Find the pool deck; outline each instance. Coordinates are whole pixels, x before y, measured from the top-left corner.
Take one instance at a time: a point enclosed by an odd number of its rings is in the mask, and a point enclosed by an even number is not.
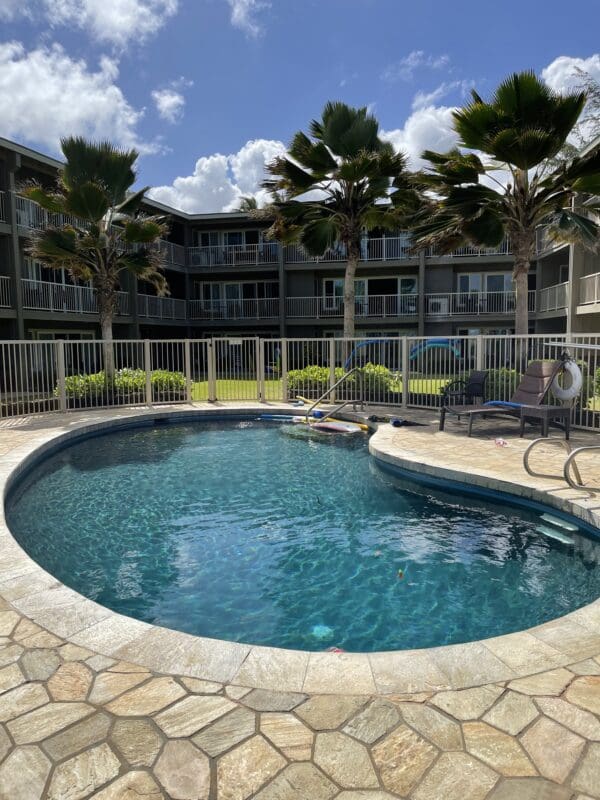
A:
[[[600,602],[526,631],[462,645],[379,654],[311,653],[250,646],[189,636],[117,615],[63,586],[24,554],[7,529],[0,510],[0,800],[137,800],[141,798],[183,800],[389,800],[394,797],[433,800],[581,800],[600,797]],[[544,503],[600,526],[600,495],[568,488],[561,479],[529,477],[522,468],[522,453],[536,431],[520,441],[516,421],[476,421],[472,439],[465,436],[465,425],[448,420],[446,432],[438,432],[435,413],[413,411],[402,414],[425,425],[400,429],[382,423],[369,444],[376,457],[433,479],[459,480],[481,489],[492,488]],[[79,412],[0,420],[0,482],[2,492],[32,454],[89,427],[101,428],[139,416],[204,412],[223,414],[266,410],[253,402],[165,408]],[[532,466],[557,474],[565,452],[551,443],[540,450]],[[585,480],[600,487],[600,457],[580,461]],[[573,444],[595,443],[596,435],[575,431]],[[504,448],[494,444],[499,435],[508,442]],[[366,415],[390,412],[369,407]]]

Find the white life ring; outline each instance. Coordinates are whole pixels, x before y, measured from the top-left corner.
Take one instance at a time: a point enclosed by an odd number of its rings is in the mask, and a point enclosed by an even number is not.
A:
[[[562,401],[572,400],[578,396],[582,387],[583,381],[582,371],[574,361],[566,361],[563,365],[563,371],[570,376],[570,383],[566,386],[561,386],[558,381],[559,374],[556,375],[551,385],[551,391],[556,398]]]

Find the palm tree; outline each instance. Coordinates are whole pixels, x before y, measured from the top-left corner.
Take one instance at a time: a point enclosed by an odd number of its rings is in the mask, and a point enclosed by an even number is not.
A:
[[[247,196],[243,196],[240,198],[240,202],[239,206],[236,210],[240,212],[244,212],[249,213],[258,210],[258,203],[256,197],[251,195]]]
[[[22,193],[53,214],[67,215],[71,221],[34,232],[27,252],[46,267],[66,270],[75,281],[90,282],[96,294],[104,349],[104,364],[107,381],[111,382],[114,375],[113,324],[122,274],[126,272],[153,285],[160,296],[169,292],[166,280],[161,271],[163,261],[157,241],[168,230],[162,217],[144,215],[140,210],[147,187],[130,194],[130,189],[136,180],[135,163],[139,154],[134,150],[119,150],[108,142],[92,143],[76,136],[61,140],[62,151],[66,162],[59,175],[56,190],[48,191],[36,183],[23,187]]]
[[[276,158],[267,168],[273,177],[262,184],[272,193],[273,201],[268,210],[276,217],[267,235],[287,243],[299,242],[311,256],[321,256],[336,243],[343,246],[347,258],[344,282],[344,338],[354,337],[355,297],[354,280],[360,256],[360,244],[364,231],[376,228],[393,229],[399,226],[398,208],[406,193],[411,195],[403,155],[395,153],[392,145],[379,139],[379,122],[364,108],[353,108],[339,102],[328,102],[324,108],[321,119],[310,122],[310,137],[301,131],[295,134],[286,156]]]
[[[473,90],[471,103],[454,113],[454,126],[461,139],[460,146],[472,152],[464,152],[457,148],[446,153],[427,151],[422,155],[430,164],[418,177],[421,190],[431,192],[430,201],[416,214],[416,243],[420,246],[434,246],[443,253],[467,243],[483,246],[496,246],[508,235],[514,256],[513,278],[516,292],[515,330],[520,336],[528,333],[528,272],[536,251],[536,228],[548,225],[548,233],[556,240],[582,243],[586,246],[597,246],[599,227],[588,214],[594,206],[583,206],[581,195],[600,193],[600,146],[564,161],[553,162],[576,124],[587,99],[584,91],[561,95],[552,91],[531,71],[514,74],[501,83],[490,102],[486,102]]]

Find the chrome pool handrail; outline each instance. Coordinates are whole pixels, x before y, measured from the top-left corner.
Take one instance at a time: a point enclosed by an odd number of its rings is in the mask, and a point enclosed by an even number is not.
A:
[[[581,477],[576,463],[573,463],[573,469],[580,486],[571,482],[564,471],[568,461],[570,467],[572,457],[581,450],[586,448],[579,448],[572,450],[570,442],[562,439],[543,437],[530,442],[523,455],[523,467],[528,474],[534,477],[539,477],[556,479],[560,479],[564,478],[574,488],[581,488],[582,484]],[[553,443],[557,443],[564,447],[569,455],[563,467],[563,474],[559,475],[536,472],[530,467],[529,460],[531,453],[536,446],[542,442],[548,444]]]
[[[566,482],[574,489],[584,489],[594,492],[600,491],[600,487],[592,487],[584,486],[580,473],[575,460],[576,458],[581,452],[595,450],[600,450],[600,445],[587,445],[574,449],[565,460],[563,468],[563,475]],[[575,474],[577,482],[573,481],[570,473],[572,468]]]

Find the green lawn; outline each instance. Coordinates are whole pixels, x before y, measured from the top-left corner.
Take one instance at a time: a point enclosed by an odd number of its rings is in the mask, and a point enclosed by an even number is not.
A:
[[[257,385],[254,379],[229,379],[227,380],[217,380],[216,387],[217,399],[222,401],[233,400],[257,400]],[[428,394],[439,395],[441,388],[447,384],[450,379],[446,377],[442,378],[418,378],[410,379],[409,385],[411,394]],[[282,398],[282,383],[280,379],[265,379],[265,386],[266,399],[276,401]],[[208,397],[208,381],[200,381],[192,383],[192,400],[197,401],[206,401]],[[391,393],[402,394],[402,381],[398,380]]]

